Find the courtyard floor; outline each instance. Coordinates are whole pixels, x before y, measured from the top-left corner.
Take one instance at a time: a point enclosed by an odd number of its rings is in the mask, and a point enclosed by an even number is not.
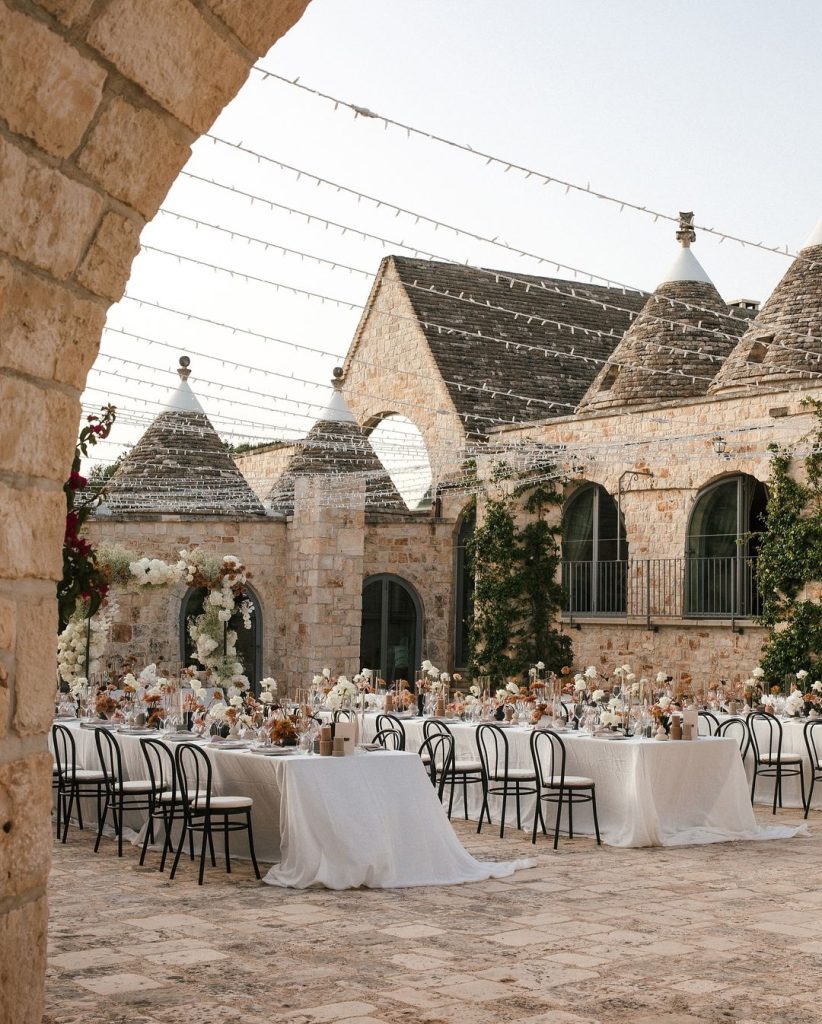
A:
[[[211,867],[200,890],[194,867],[185,860],[174,883],[156,870],[157,855],[141,870],[132,846],[118,862],[111,840],[94,856],[90,834],[72,830],[67,846],[55,845],[51,889],[50,957],[45,1024],[309,1024],[403,1022],[418,1024],[577,1024],[619,1021],[634,1024],[696,1024],[700,1022],[799,1024],[822,1021],[819,974],[822,969],[822,822],[812,813],[810,838],[652,850],[597,849],[590,839],[564,840],[556,854],[544,838],[536,845],[538,866],[507,879],[453,887],[374,891],[293,891],[261,886],[241,861],[231,877]],[[489,830],[477,837],[474,825],[455,822],[465,846],[479,858],[502,859],[533,855],[529,839],[511,830],[502,841]],[[778,814],[780,823],[802,820],[798,810]],[[773,823],[774,817],[759,808],[761,823]]]

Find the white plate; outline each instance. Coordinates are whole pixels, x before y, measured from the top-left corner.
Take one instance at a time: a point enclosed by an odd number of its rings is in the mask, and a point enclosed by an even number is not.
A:
[[[230,750],[247,749],[251,746],[249,742],[240,740],[227,740],[219,743],[209,742],[209,749],[226,750]]]
[[[289,748],[279,748],[273,747],[271,748],[250,748],[249,752],[256,755],[269,757],[288,756],[298,754],[299,750],[295,747]]]

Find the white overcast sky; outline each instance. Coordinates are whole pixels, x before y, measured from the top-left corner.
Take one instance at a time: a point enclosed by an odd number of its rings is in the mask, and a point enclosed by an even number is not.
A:
[[[819,73],[822,6],[797,0],[616,0],[575,3],[527,0],[313,0],[300,22],[260,61],[262,66],[360,106],[527,166],[672,214],[693,208],[698,222],[756,241],[799,248],[822,213],[820,196],[822,77]],[[216,327],[125,300],[110,309],[108,326],[165,343],[157,346],[108,330],[84,400],[91,407],[110,399],[123,411],[113,436],[96,454],[108,460],[137,438],[173,384],[178,353],[192,356],[192,385],[223,436],[234,443],[301,434],[326,402],[332,367],[344,359],[359,313],[143,250],[135,262],[126,294],[224,324]],[[212,134],[335,182],[542,256],[652,290],[677,251],[670,224],[484,165],[480,160],[358,117],[283,83],[254,75],[213,125]],[[202,137],[185,171],[278,203],[452,258],[506,270],[570,276],[491,246],[424,227]],[[374,273],[383,254],[405,250],[345,235],[184,175],[172,187],[163,209]],[[143,244],[352,303],[364,304],[372,278],[323,266],[164,214],[145,227]],[[725,298],[766,299],[790,260],[701,234],[694,251]],[[291,341],[329,354],[315,355],[290,347]],[[268,374],[238,369],[222,359],[266,370]],[[248,329],[266,337],[254,338],[231,328]]]

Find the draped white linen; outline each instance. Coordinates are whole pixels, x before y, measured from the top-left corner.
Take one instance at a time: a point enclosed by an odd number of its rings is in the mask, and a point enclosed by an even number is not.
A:
[[[608,845],[626,847],[687,845],[739,840],[763,840],[789,838],[805,830],[784,826],[759,826],[750,803],[750,790],[736,742],[730,739],[706,739],[662,742],[636,738],[617,740],[599,739],[571,731],[563,736],[567,751],[566,773],[593,778],[596,784],[597,805],[602,841]],[[530,728],[506,727],[511,768],[531,768]],[[454,736],[458,760],[477,760],[476,726],[455,721],[447,723]],[[408,750],[417,750],[423,739],[423,719],[403,720]],[[582,805],[574,809],[574,832],[593,834],[591,807]],[[478,821],[482,797],[480,785],[468,787],[468,817]],[[533,827],[534,797],[522,799],[524,829]],[[489,796],[492,820],[499,824],[502,799]],[[516,812],[509,797],[505,824],[516,823]],[[455,792],[454,815],[464,812],[460,788]],[[373,733],[375,716],[366,715],[365,736]]]
[[[506,876],[536,863],[529,859],[500,862],[477,861],[462,847],[416,754],[382,751],[355,754],[340,759],[299,755],[268,757],[246,750],[222,750],[207,742],[201,742],[212,763],[214,795],[242,795],[254,798],[252,819],[257,860],[275,864],[264,879],[268,884],[304,888],[315,884],[337,889],[364,886],[375,888],[456,884]],[[127,779],[145,778],[147,774],[138,736],[115,732]],[[71,722],[79,766],[91,768],[99,767],[93,731]],[[232,835],[232,856],[249,857],[245,832]],[[136,831],[143,823],[135,813],[126,822]],[[93,801],[83,813],[89,824],[95,820]]]

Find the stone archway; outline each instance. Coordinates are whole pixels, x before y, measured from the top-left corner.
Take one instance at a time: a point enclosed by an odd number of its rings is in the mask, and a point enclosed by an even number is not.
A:
[[[50,859],[51,758],[44,742],[52,715],[56,613],[54,582],[60,575],[64,509],[62,485],[72,458],[80,410],[79,397],[98,349],[107,307],[122,296],[143,225],[154,215],[189,154],[190,146],[241,88],[254,61],[299,19],[309,0],[0,0],[0,176],[4,198],[0,206],[0,677],[0,1023],[33,1024],[41,1018],[47,912],[45,892]]]

